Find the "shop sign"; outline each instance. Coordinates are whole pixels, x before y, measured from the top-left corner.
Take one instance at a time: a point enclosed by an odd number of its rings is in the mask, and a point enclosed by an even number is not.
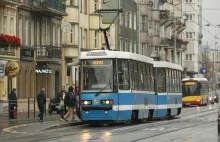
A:
[[[18,75],[20,68],[17,62],[13,61],[9,61],[6,65],[5,70],[6,77],[7,76],[11,78],[16,77]]]
[[[34,50],[30,49],[21,49],[20,52],[20,59],[23,61],[34,61]]]
[[[4,64],[0,64],[0,76],[5,76],[5,65]]]
[[[36,69],[35,72],[37,74],[52,74],[52,70],[50,69]]]

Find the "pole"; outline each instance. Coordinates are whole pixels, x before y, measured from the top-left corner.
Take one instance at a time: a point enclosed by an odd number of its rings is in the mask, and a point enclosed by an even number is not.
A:
[[[80,17],[81,5],[80,0],[78,0],[78,61],[80,59],[81,49],[81,35],[80,24],[81,26]]]
[[[198,77],[199,79],[200,67],[200,62],[199,64],[200,57],[199,59],[200,53],[200,49],[201,47],[200,42],[201,38],[200,40],[200,34],[201,34],[202,36],[202,0],[200,2],[200,11],[199,24],[199,34],[200,32],[199,36],[198,37],[198,44],[199,42],[198,49]]]
[[[176,20],[177,20],[175,16],[174,23],[174,30],[175,30],[174,34],[175,32],[174,37],[174,63],[177,64],[176,57],[176,38],[177,34],[176,27]]]

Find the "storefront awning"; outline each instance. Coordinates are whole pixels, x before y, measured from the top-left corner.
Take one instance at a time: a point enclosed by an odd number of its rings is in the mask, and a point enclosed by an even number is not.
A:
[[[68,63],[67,66],[76,66],[80,65],[80,62],[74,62],[72,63]]]

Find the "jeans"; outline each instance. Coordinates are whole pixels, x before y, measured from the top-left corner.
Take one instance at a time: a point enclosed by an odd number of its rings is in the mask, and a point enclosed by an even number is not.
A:
[[[44,109],[44,105],[43,104],[39,104],[38,106],[40,113],[39,112],[38,117],[41,119],[39,120],[43,120]]]

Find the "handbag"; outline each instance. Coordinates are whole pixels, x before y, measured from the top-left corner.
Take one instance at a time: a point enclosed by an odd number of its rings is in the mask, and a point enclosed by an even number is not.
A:
[[[59,104],[59,110],[64,110],[65,109],[64,106],[64,101],[61,100]]]

